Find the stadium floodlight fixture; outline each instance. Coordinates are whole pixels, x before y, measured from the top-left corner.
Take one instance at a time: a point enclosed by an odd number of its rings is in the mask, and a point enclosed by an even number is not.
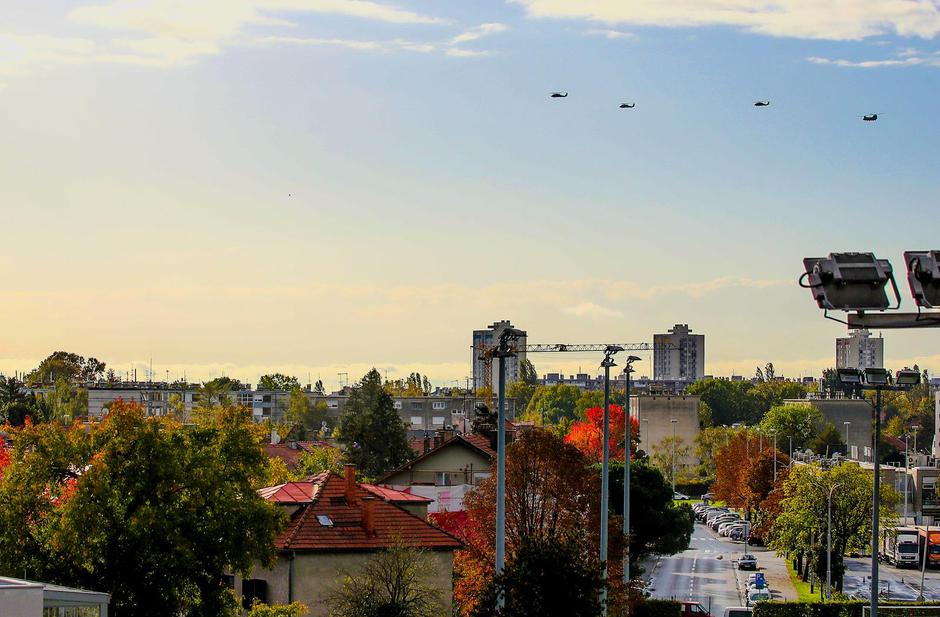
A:
[[[920,372],[907,368],[904,369],[898,370],[895,374],[895,384],[898,386],[914,386],[919,384],[921,380]]]
[[[919,308],[940,308],[940,250],[932,250],[930,251],[908,251],[904,253],[905,262],[908,270],[908,281],[912,295]]]
[[[871,310],[886,310],[892,307],[885,288],[890,281],[897,303],[896,309],[900,304],[900,296],[889,260],[877,259],[873,253],[830,253],[828,257],[820,258],[804,258],[804,273],[800,279],[800,285],[810,290],[819,307],[826,310],[860,311]]]
[[[861,384],[863,380],[863,375],[858,369],[852,368],[838,368],[837,372],[840,383],[844,385],[851,385],[856,386]]]
[[[876,387],[889,385],[890,379],[890,374],[885,368],[867,368],[864,370],[865,380],[866,384]]]

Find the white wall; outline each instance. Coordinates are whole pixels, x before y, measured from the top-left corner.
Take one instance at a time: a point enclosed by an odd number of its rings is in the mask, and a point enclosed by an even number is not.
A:
[[[30,586],[4,587],[0,586],[0,617],[42,617],[43,605],[43,586]]]

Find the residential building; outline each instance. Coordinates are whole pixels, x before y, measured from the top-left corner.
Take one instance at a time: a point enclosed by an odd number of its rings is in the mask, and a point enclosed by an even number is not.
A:
[[[810,404],[817,408],[822,414],[825,422],[830,423],[839,431],[847,447],[846,456],[851,459],[861,461],[871,461],[872,425],[873,414],[871,405],[866,399],[850,398],[832,398],[814,397],[805,399],[791,399],[783,402],[788,405],[799,405]],[[788,448],[790,444],[777,444],[782,451]],[[818,452],[814,454],[825,456],[833,454],[824,452]]]
[[[701,334],[693,334],[687,324],[677,324],[666,334],[654,334],[654,350],[653,354],[654,380],[670,380],[694,382],[703,378],[705,373],[705,337]]]
[[[472,434],[459,435],[445,434],[437,437],[433,444],[427,437],[424,441],[423,453],[399,468],[378,479],[377,484],[413,494],[431,498],[435,501],[430,507],[429,512],[451,511],[463,511],[463,496],[491,474],[491,464],[496,455],[493,443],[488,438]],[[507,442],[511,442],[515,432],[507,431]]]
[[[514,327],[509,320],[496,321],[489,328],[473,331],[471,351],[472,355],[473,385],[474,391],[490,386],[495,392],[498,382],[498,361],[487,357],[486,351],[496,346],[503,332]],[[519,379],[519,363],[526,359],[524,348],[526,344],[526,336],[522,335],[515,343],[524,350],[519,352],[514,356],[505,359],[506,386]]]
[[[6,577],[0,577],[0,617],[107,617],[110,597],[107,593],[97,592],[26,580]]]
[[[836,339],[836,367],[861,369],[872,368],[882,368],[884,364],[884,339],[880,337],[872,337],[870,331],[866,329],[853,330],[850,336]]]
[[[347,464],[344,477],[327,471],[300,482],[294,482],[261,489],[259,493],[266,499],[282,507],[289,517],[286,529],[274,539],[277,553],[275,564],[268,569],[257,565],[247,580],[235,575],[229,579],[247,609],[254,598],[270,604],[298,601],[308,606],[311,617],[326,617],[329,612],[328,597],[345,576],[357,573],[377,552],[401,545],[426,550],[430,564],[426,571],[445,604],[442,614],[450,614],[452,602],[453,552],[462,547],[461,542],[402,507],[401,502],[413,499],[398,492],[385,491],[357,483],[355,467]],[[427,500],[417,497],[418,502],[426,504]]]
[[[630,402],[631,417],[636,418],[639,424],[640,449],[651,455],[665,448],[670,448],[670,440],[675,434],[677,449],[677,466],[690,467],[701,463],[696,454],[696,439],[700,431],[699,414],[702,397],[689,395],[632,395]]]

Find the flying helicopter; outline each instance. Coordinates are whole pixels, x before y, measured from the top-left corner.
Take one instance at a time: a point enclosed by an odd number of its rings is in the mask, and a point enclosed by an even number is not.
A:
[[[637,105],[634,103],[621,103],[619,106],[620,109],[631,109],[635,107]]]
[[[771,104],[769,100],[766,100],[762,101],[758,101],[754,102],[754,106],[757,107],[763,107],[770,106],[770,103]]]
[[[873,122],[878,120],[878,116],[877,112],[872,114],[868,114],[864,115],[861,117],[863,121],[869,122]]]
[[[568,96],[568,92],[560,93],[562,92],[555,92],[551,93],[550,98],[565,98]]]

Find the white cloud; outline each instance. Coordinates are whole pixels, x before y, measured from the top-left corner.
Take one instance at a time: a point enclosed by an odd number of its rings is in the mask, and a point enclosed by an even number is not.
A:
[[[453,38],[449,44],[454,45],[474,41],[486,36],[503,32],[509,29],[507,25],[500,23],[485,23],[466,31]]]
[[[36,68],[49,65],[85,62],[94,55],[97,49],[95,42],[87,39],[58,37],[42,35],[19,35],[11,33],[0,33],[0,75],[14,76],[27,74]]]
[[[815,64],[854,68],[875,68],[917,66],[940,66],[940,55],[933,53],[922,54],[916,50],[906,49],[899,51],[896,58],[856,61],[844,59],[837,59],[815,56],[808,57],[807,61]]]
[[[524,6],[530,17],[547,18],[584,19],[607,24],[631,24],[643,26],[685,27],[706,26],[732,26],[762,35],[831,40],[856,40],[879,35],[894,34],[904,37],[933,38],[940,30],[940,6],[933,0],[707,0],[632,0],[628,2],[616,0],[512,0]]]
[[[484,57],[493,55],[493,52],[484,50],[473,50],[451,47],[446,50],[446,55],[453,57]]]
[[[619,310],[606,307],[590,302],[583,302],[576,305],[562,309],[566,313],[576,316],[598,318],[609,318],[622,317],[623,313]]]
[[[636,38],[633,33],[611,29],[592,29],[584,32],[585,35],[590,36],[601,36],[611,40]]]
[[[270,37],[257,37],[254,42],[264,44],[302,45],[315,46],[337,46],[355,50],[370,51],[384,51],[387,49],[380,43],[375,41],[359,40],[337,39],[310,38],[308,37],[292,37],[272,36]]]

